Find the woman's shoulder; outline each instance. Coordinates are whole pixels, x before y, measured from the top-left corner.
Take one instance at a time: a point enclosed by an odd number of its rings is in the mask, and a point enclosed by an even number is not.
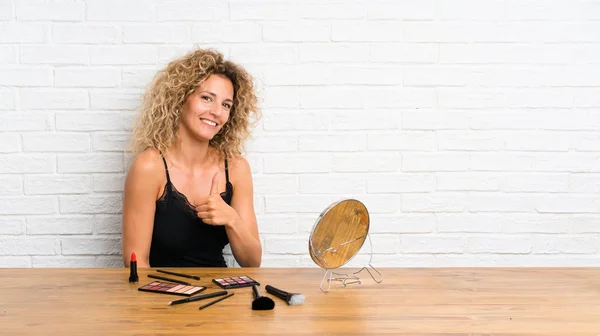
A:
[[[235,155],[227,158],[227,164],[230,176],[231,176],[232,180],[236,180],[248,178],[252,176],[250,163],[249,163],[248,159],[241,155]]]
[[[132,161],[129,170],[130,174],[135,173],[133,174],[141,175],[147,177],[159,176],[160,171],[164,174],[164,170],[165,170],[163,158],[159,151],[152,148],[148,148],[135,156]]]

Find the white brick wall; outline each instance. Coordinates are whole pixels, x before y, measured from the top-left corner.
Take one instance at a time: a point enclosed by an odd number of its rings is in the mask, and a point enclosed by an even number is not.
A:
[[[375,266],[600,266],[600,2],[587,0],[479,1],[472,0],[354,1],[232,0],[228,1],[0,0],[0,267],[121,267],[120,246],[122,187],[127,164],[123,152],[141,92],[158,69],[196,45],[218,49],[245,65],[256,77],[265,114],[248,149],[255,180],[255,205],[263,244],[265,266],[313,266],[308,254],[308,236],[318,214],[333,201],[351,197],[364,201],[370,212]],[[368,261],[368,243],[351,265],[361,266]]]

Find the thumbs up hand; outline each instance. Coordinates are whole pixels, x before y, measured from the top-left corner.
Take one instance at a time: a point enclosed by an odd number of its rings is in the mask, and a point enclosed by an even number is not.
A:
[[[198,217],[202,219],[204,223],[212,225],[227,225],[232,224],[237,215],[234,209],[224,201],[218,191],[219,172],[217,172],[213,177],[211,185],[210,194],[202,199],[199,205],[196,205],[196,208]]]

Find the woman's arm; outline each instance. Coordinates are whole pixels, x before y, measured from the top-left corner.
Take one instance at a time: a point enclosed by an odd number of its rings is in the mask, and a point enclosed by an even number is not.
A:
[[[124,266],[128,267],[132,251],[136,254],[138,268],[150,267],[149,260],[149,255],[153,229],[153,223],[156,201],[159,196],[161,171],[164,175],[164,168],[160,156],[156,150],[147,150],[136,157],[129,169],[125,182],[123,203],[122,226],[122,247]]]
[[[246,159],[239,157],[230,164],[232,181],[234,188],[231,206],[235,209],[237,213],[232,222],[226,224],[226,231],[229,239],[232,252],[238,264],[243,267],[260,267],[262,258],[262,246],[260,241],[254,207],[253,185],[251,171],[250,167]]]

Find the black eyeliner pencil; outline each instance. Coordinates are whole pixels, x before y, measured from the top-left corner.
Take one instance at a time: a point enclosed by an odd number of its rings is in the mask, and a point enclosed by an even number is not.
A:
[[[220,291],[218,292],[209,293],[202,295],[196,296],[178,300],[173,301],[169,302],[169,305],[173,305],[190,302],[206,299],[218,296],[225,295],[229,292],[225,291]]]
[[[193,279],[197,280],[201,280],[200,277],[192,275],[190,275],[179,273],[163,270],[157,270],[157,272],[168,274],[176,276],[184,277]]]
[[[160,276],[151,274],[149,274],[148,277],[151,278],[163,280],[171,282],[173,282],[185,285],[191,285],[190,283],[183,281]]]
[[[225,299],[234,295],[234,293],[231,293],[227,295],[215,300],[208,303],[204,305],[199,307],[199,310],[201,310],[214,304]]]

